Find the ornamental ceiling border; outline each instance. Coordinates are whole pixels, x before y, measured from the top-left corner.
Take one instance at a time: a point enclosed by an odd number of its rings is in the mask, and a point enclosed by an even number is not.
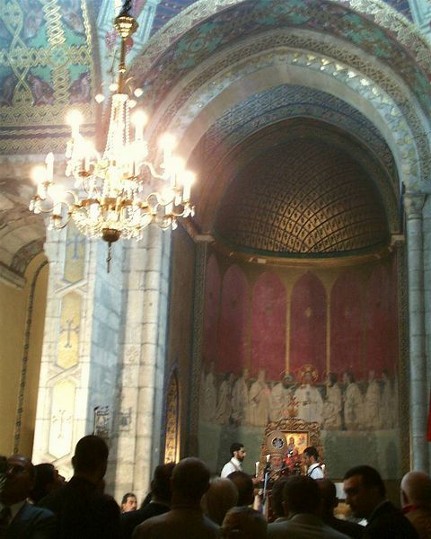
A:
[[[184,133],[207,105],[234,83],[263,69],[276,66],[275,71],[280,72],[280,67],[299,68],[312,72],[314,76],[321,77],[325,75],[346,86],[362,100],[368,101],[378,114],[393,139],[392,150],[395,156],[402,180],[411,187],[417,187],[421,181],[428,181],[431,176],[431,157],[427,129],[424,116],[419,117],[420,110],[412,104],[412,97],[401,85],[401,81],[365,59],[355,51],[342,49],[332,42],[318,41],[309,36],[299,35],[283,32],[271,32],[257,39],[249,40],[231,49],[224,55],[215,55],[212,63],[208,62],[192,73],[184,84],[177,86],[177,95],[169,95],[170,103],[164,103],[157,121],[156,129],[158,133],[167,129],[177,132]],[[310,75],[302,78],[308,85]],[[224,101],[225,109],[220,112],[225,112],[228,106]],[[311,48],[314,52],[303,52]],[[228,105],[234,107],[238,101]]]
[[[399,42],[405,46],[416,59],[419,65],[427,72],[431,72],[430,46],[415,25],[384,1],[380,0],[328,0],[328,3],[337,4],[347,7],[353,11],[368,18],[378,25],[394,34]],[[149,68],[166,49],[181,36],[189,30],[213,15],[233,6],[248,2],[248,0],[203,0],[198,0],[167,23],[160,31],[155,34],[134,64],[145,73]]]
[[[208,168],[212,169],[220,159],[225,146],[233,147],[239,144],[264,126],[271,125],[286,119],[299,117],[314,118],[340,128],[348,133],[354,133],[364,146],[367,146],[383,165],[393,180],[396,176],[396,168],[391,151],[378,130],[360,111],[339,98],[322,90],[298,85],[285,83],[255,94],[231,108],[214,122],[199,143],[202,150],[197,150],[198,154],[203,153],[207,156],[206,161]],[[393,181],[393,189],[399,188]]]

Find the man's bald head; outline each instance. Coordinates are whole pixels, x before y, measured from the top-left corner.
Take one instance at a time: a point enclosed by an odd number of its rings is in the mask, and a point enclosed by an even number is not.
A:
[[[431,478],[427,473],[420,471],[411,471],[404,475],[401,482],[401,501],[403,506],[410,505],[431,507]]]

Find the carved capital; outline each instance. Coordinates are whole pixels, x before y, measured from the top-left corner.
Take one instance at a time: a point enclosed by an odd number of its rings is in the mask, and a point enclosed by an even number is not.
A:
[[[406,213],[407,219],[422,219],[422,211],[424,206],[425,200],[426,195],[421,193],[407,192],[404,196],[404,208]]]

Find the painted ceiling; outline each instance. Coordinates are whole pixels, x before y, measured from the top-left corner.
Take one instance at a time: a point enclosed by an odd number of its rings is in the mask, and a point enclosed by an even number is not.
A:
[[[322,90],[298,84],[278,84],[267,90],[252,92],[218,116],[198,141],[190,158],[201,167],[201,186],[197,186],[197,226],[238,250],[270,256],[331,256],[371,251],[388,242],[391,234],[400,232],[398,177],[393,154],[376,126],[352,105]],[[199,85],[235,65],[245,43],[270,43],[274,36],[284,34],[279,46],[306,50],[320,35],[322,48],[344,48],[343,61],[358,71],[377,78],[408,118],[410,104],[403,102],[403,94],[383,72],[396,73],[424,111],[429,109],[430,58],[425,46],[409,36],[403,39],[389,25],[380,24],[371,10],[366,16],[352,9],[350,0],[250,0],[239,2],[220,1],[211,12],[207,1],[161,1],[156,9],[149,40],[142,54],[134,60],[131,70],[136,85],[143,87],[146,104],[156,110],[177,86],[183,89],[174,107],[167,107],[159,121],[159,130],[166,126]],[[109,0],[59,0],[0,0],[0,154],[40,154],[49,149],[62,154],[69,130],[63,113],[72,106],[81,110],[85,119],[84,134],[97,136],[96,127],[101,125],[102,109],[93,98],[102,85],[101,55],[113,56],[112,29],[106,33],[105,45],[95,26],[96,16]],[[28,251],[41,251],[44,237],[39,222],[34,235],[11,256],[18,272],[22,272]],[[400,28],[408,27],[412,15],[407,1],[395,0],[385,2],[395,9]],[[20,195],[15,185],[5,182],[11,208]],[[24,207],[13,220],[25,228],[29,220]],[[145,9],[145,0],[131,2],[135,17]],[[217,73],[209,67],[214,58],[218,58]],[[250,220],[249,215],[259,215],[259,219]]]

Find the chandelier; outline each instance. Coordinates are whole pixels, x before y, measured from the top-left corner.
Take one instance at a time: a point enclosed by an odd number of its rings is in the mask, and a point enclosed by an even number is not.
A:
[[[190,202],[191,186],[194,180],[194,174],[186,170],[182,159],[174,155],[175,139],[166,133],[160,140],[161,156],[159,165],[149,160],[149,147],[144,135],[144,130],[147,120],[145,113],[138,110],[131,114],[136,102],[127,89],[125,57],[128,40],[137,29],[139,23],[129,14],[131,2],[126,0],[119,15],[114,19],[114,26],[121,38],[121,46],[117,80],[111,96],[110,116],[104,153],[97,152],[91,142],[85,139],[80,132],[81,117],[79,112],[71,111],[67,117],[71,127],[71,139],[66,146],[66,176],[73,180],[73,187],[68,189],[53,181],[54,153],[47,154],[44,166],[36,168],[34,176],[38,184],[37,191],[30,203],[30,210],[37,214],[49,214],[49,229],[63,229],[72,218],[79,231],[88,237],[101,238],[108,243],[108,272],[111,259],[111,245],[121,238],[141,240],[145,228],[153,223],[165,230],[177,228],[177,218],[193,216],[194,210]],[[137,89],[134,97],[140,95]]]

